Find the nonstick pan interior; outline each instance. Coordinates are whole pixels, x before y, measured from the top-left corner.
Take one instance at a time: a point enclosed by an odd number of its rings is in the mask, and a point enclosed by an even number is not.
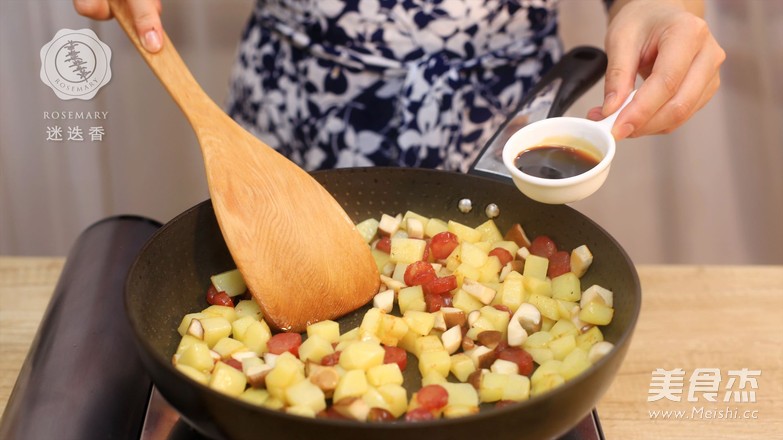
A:
[[[302,418],[256,407],[220,394],[191,381],[172,367],[170,360],[179,340],[176,328],[184,314],[205,308],[204,294],[212,274],[232,268],[233,263],[220,233],[209,201],[203,202],[166,224],[146,245],[130,272],[126,292],[126,305],[143,361],[163,396],[192,424],[204,434],[217,438],[248,439],[261,437],[291,439],[301,438],[378,439],[454,439],[487,438],[499,439],[552,438],[567,431],[587,414],[610,384],[625,355],[639,312],[641,299],[640,286],[633,264],[618,243],[595,223],[569,207],[538,204],[524,197],[511,185],[480,177],[421,169],[370,168],[322,171],[313,174],[334,196],[355,221],[411,210],[427,216],[451,219],[474,226],[486,221],[485,207],[492,202],[501,209],[495,221],[502,230],[519,221],[530,236],[548,234],[560,246],[569,249],[586,243],[596,257],[594,263],[582,280],[583,287],[599,284],[615,292],[615,315],[612,323],[604,329],[605,338],[617,346],[612,352],[580,376],[552,392],[502,409],[488,409],[467,418],[416,423],[368,424],[334,420]],[[463,214],[456,206],[463,197],[472,200],[473,210]],[[355,315],[341,319],[341,325],[358,325]],[[313,245],[318,246],[318,237],[313,237]],[[415,370],[415,363],[406,370]]]

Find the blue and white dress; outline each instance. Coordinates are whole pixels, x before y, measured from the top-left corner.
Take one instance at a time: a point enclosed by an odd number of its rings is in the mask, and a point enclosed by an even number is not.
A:
[[[233,74],[227,112],[239,123],[306,170],[359,166],[410,166],[466,171],[480,150],[540,76],[561,57],[562,49],[557,34],[556,0],[259,0],[244,32]]]

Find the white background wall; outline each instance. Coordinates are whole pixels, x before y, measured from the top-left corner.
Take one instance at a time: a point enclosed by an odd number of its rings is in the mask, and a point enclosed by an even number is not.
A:
[[[0,254],[33,255],[65,255],[81,230],[108,215],[134,213],[165,221],[208,196],[199,151],[190,127],[114,22],[93,23],[72,12],[71,0],[0,0],[0,157]],[[708,263],[712,264],[783,263],[783,66],[783,0],[708,0],[708,20],[729,57],[722,72],[723,86],[710,105],[676,133],[621,142],[608,182],[595,196],[573,205],[611,232],[638,263]],[[218,102],[223,102],[235,46],[253,1],[164,0],[164,23],[182,55],[208,93]],[[61,101],[38,79],[40,48],[61,28],[77,29],[91,27],[113,50],[111,82],[91,101]],[[43,111],[109,111],[103,142],[47,142]],[[567,48],[582,44],[602,46],[605,15],[600,0],[561,0],[562,32]],[[569,114],[582,116],[602,99],[600,83],[573,107]]]

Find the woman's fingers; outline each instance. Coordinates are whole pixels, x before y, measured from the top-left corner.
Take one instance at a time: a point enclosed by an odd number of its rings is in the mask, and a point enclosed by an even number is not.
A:
[[[143,47],[150,52],[158,52],[162,47],[163,37],[160,17],[161,11],[161,4],[160,0],[123,0],[126,1],[134,23],[134,27]],[[93,19],[104,20],[111,18],[112,14],[108,0],[73,0],[74,7],[79,14]]]
[[[632,7],[617,14],[607,33],[606,49],[609,60],[605,82],[605,99],[602,107],[591,109],[588,113],[588,118],[596,120],[607,116],[616,110],[631,91],[637,74],[646,78],[632,101],[619,115],[612,131],[617,140],[627,137],[669,132],[681,125],[710,100],[720,83],[719,67],[725,58],[725,53],[711,34],[704,20],[682,9],[673,9],[671,3],[631,3]]]

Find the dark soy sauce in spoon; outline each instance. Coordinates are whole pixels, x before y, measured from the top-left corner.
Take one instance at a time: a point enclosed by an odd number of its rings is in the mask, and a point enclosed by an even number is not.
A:
[[[559,179],[571,177],[581,174],[595,167],[600,162],[595,156],[586,151],[577,148],[565,146],[537,146],[521,152],[515,160],[514,165],[524,173],[532,176],[550,179]]]

